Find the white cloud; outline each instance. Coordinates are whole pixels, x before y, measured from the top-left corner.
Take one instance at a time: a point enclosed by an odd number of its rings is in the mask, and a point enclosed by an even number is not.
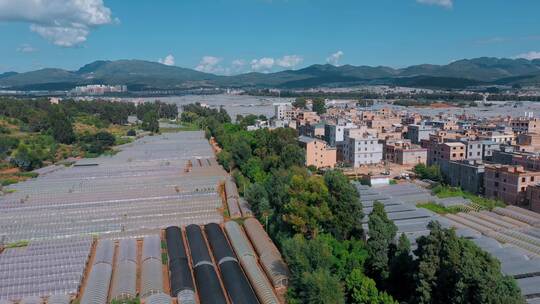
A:
[[[234,60],[233,60],[231,64],[232,64],[233,67],[237,67],[240,68],[245,66],[246,65],[246,61],[242,59],[236,59]]]
[[[540,59],[540,52],[532,51],[531,52],[520,54],[514,57],[515,58],[519,58],[531,60],[538,59]]]
[[[328,57],[326,58],[326,62],[333,65],[337,66],[338,65],[341,58],[344,54],[344,52],[340,50],[332,54]]]
[[[160,63],[168,66],[172,66],[175,65],[175,57],[173,55],[169,54],[164,58],[159,58],[158,61]]]
[[[253,71],[260,71],[267,72],[271,70],[275,63],[274,59],[269,57],[265,57],[263,58],[257,59],[253,59],[250,64]]]
[[[453,7],[453,0],[416,0],[418,4],[419,3],[422,4],[435,5],[450,9],[451,8]]]
[[[0,0],[0,21],[15,22],[25,22],[30,23],[30,30],[36,33],[56,45],[64,47],[73,47],[79,45],[87,40],[88,35],[93,28],[115,22],[110,9],[104,5],[103,0],[4,0]]]
[[[276,60],[276,65],[286,68],[291,68],[296,66],[302,62],[303,60],[304,59],[300,56],[296,55],[286,55],[281,58]]]
[[[25,53],[30,53],[38,51],[37,49],[28,44],[22,44],[16,49],[18,52]]]
[[[221,66],[219,64],[222,60],[222,58],[220,58],[212,56],[204,56],[199,63],[195,68],[195,70],[208,73],[227,73],[227,70],[225,69]]]

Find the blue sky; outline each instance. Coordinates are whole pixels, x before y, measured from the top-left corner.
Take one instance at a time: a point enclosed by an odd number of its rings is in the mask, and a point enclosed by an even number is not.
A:
[[[483,56],[540,58],[540,0],[245,0],[47,0],[45,5],[33,0],[0,0],[0,71],[26,71],[46,67],[75,69],[94,60],[137,59],[155,61],[222,74],[230,74],[252,71],[273,71],[291,68],[295,69],[316,63],[367,65],[383,65],[399,67],[423,63],[444,64],[457,59]]]

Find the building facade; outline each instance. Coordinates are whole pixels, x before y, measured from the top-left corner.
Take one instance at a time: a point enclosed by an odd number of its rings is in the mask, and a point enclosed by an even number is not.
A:
[[[366,134],[358,135],[354,133],[351,137],[346,131],[346,133],[343,145],[343,159],[345,162],[350,164],[354,167],[358,167],[362,165],[372,164],[376,164],[381,162],[383,158],[383,144],[379,143],[378,139],[372,135]]]
[[[527,206],[527,187],[536,184],[540,179],[540,172],[526,171],[522,166],[504,165],[486,165],[484,183],[485,193],[486,197],[501,200],[508,204],[523,206]]]
[[[314,166],[318,168],[333,168],[336,163],[336,149],[328,146],[325,141],[314,138],[304,136],[300,136],[299,141],[300,145],[305,149],[306,166]]]

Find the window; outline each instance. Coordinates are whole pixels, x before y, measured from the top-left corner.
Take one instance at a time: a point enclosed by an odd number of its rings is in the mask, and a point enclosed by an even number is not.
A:
[[[480,152],[477,152],[477,156],[480,156]]]
[[[494,184],[495,187],[498,187],[499,185],[498,181],[497,183],[496,181]]]
[[[524,176],[522,179],[522,182],[525,182],[526,180],[526,178]]]
[[[452,157],[456,157],[456,153],[454,153],[453,152]]]
[[[532,175],[530,180],[533,181],[535,180],[535,177],[533,176]]]
[[[525,191],[525,187],[521,187],[521,191],[524,192]]]

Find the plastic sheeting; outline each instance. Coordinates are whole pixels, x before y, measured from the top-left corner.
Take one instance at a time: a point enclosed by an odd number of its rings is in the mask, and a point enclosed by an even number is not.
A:
[[[163,292],[163,286],[162,263],[161,259],[149,258],[142,262],[141,269],[141,281],[140,294],[142,298],[144,298],[153,294]]]
[[[101,263],[94,265],[88,279],[84,293],[81,299],[81,304],[106,304],[107,300],[111,277],[112,271],[112,265],[105,263]]]
[[[156,293],[158,294],[154,294],[147,298],[145,303],[148,304],[168,304],[172,303],[172,300],[170,296],[163,293]]]
[[[218,264],[225,288],[230,298],[232,303],[258,303],[257,298],[241,268],[232,249],[229,244],[221,228],[218,224],[213,223],[205,225],[205,231],[215,259]]]

